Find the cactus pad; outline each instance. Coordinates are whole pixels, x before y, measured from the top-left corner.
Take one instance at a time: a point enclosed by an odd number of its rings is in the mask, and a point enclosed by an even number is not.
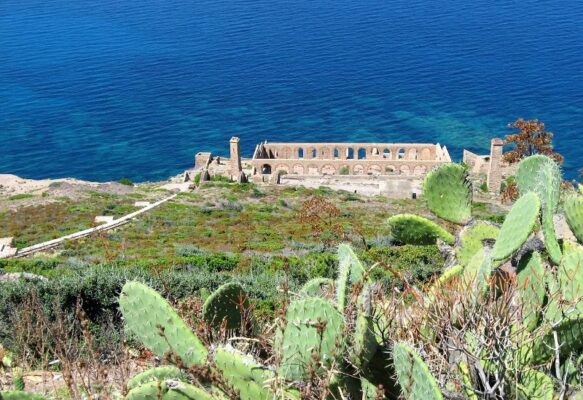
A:
[[[541,257],[537,251],[533,253],[522,257],[516,271],[518,292],[518,296],[522,305],[522,315],[524,323],[527,329],[531,331],[537,327],[541,311],[545,297],[545,280],[544,278],[545,272]]]
[[[153,381],[137,387],[129,391],[126,397],[127,400],[141,400],[148,399],[171,400],[213,400],[213,396],[212,396],[204,390],[193,385],[179,381],[171,380],[164,381]]]
[[[548,212],[552,214],[556,212],[559,201],[560,193],[560,188],[562,180],[560,170],[557,164],[549,157],[542,155],[533,155],[524,159],[519,163],[516,174],[516,180],[520,194],[524,195],[529,192],[533,192],[537,194],[540,200],[543,213]]]
[[[309,298],[292,302],[287,309],[285,326],[277,332],[275,340],[275,349],[281,361],[279,371],[281,375],[290,380],[301,380],[305,378],[309,368],[314,366],[315,361],[313,355],[319,355],[321,364],[324,368],[328,367],[342,354],[344,322],[343,317],[332,304],[325,300],[318,298]]]
[[[408,214],[401,214],[389,218],[388,222],[391,228],[391,232],[394,239],[399,242],[406,244],[420,245],[435,244],[438,238],[449,244],[454,244],[455,237],[431,220],[416,215]]]
[[[166,300],[161,297],[156,291],[139,282],[128,282],[124,286],[120,295],[119,304],[128,329],[140,339],[144,345],[154,352],[157,356],[162,357],[171,351],[178,355],[187,366],[197,365],[201,366],[206,363],[208,352],[197,336],[190,330]],[[161,336],[162,329],[165,337]]]
[[[367,284],[359,296],[357,304],[356,317],[354,328],[351,339],[351,346],[349,346],[349,356],[353,364],[361,370],[366,367],[375,354],[378,347],[374,331],[374,322],[371,307],[371,287]]]
[[[423,186],[423,192],[429,208],[434,214],[448,221],[460,224],[466,223],[471,218],[471,209],[472,195],[471,184],[468,179],[466,168],[458,164],[445,164],[427,174]]]
[[[348,244],[340,244],[337,253],[339,265],[338,271],[338,275],[336,283],[337,299],[337,307],[340,312],[344,312],[344,307],[352,285],[363,280],[366,270],[352,249]]]
[[[270,381],[274,379],[274,373],[256,362],[252,356],[244,354],[231,347],[217,347],[214,359],[216,367],[221,371],[227,385],[238,394],[241,400],[268,400],[273,398],[292,399],[296,397],[294,392],[288,392],[280,393],[276,396],[269,388]]]
[[[553,379],[542,372],[532,369],[527,369],[520,374],[522,375],[519,383],[517,386],[518,394],[517,399],[522,400],[553,400],[554,388]]]
[[[393,361],[399,385],[405,398],[409,400],[439,400],[444,399],[442,395],[435,379],[422,359],[412,347],[407,344],[396,342],[393,347]]]
[[[575,243],[565,245],[565,252],[561,263],[557,269],[557,280],[564,305],[568,308],[567,314],[573,315],[574,311],[579,315],[583,315],[583,247]]]
[[[138,374],[132,378],[128,381],[127,385],[128,391],[135,388],[146,383],[154,381],[177,380],[185,382],[189,380],[188,375],[178,368],[174,366],[168,365],[166,366],[162,366],[149,369],[143,372]]]
[[[328,278],[314,278],[305,283],[300,292],[300,295],[307,297],[324,297],[334,284],[333,280]]]
[[[459,238],[460,246],[456,248],[456,258],[462,266],[467,266],[470,261],[477,251],[484,247],[484,240],[495,240],[500,230],[498,227],[490,223],[480,221],[471,226],[468,227],[461,232]]]
[[[206,299],[202,311],[202,317],[206,323],[215,328],[220,327],[224,319],[226,321],[226,329],[235,329],[240,328],[242,319],[241,314],[248,305],[247,296],[242,286],[236,282],[230,282],[221,286]],[[242,305],[244,309],[239,308]],[[240,304],[242,300],[244,304]]]
[[[562,319],[560,323],[555,328],[558,338],[560,349],[560,358],[563,360],[571,355],[580,353],[583,349],[583,340],[580,339],[583,337],[583,317],[570,317]],[[547,333],[535,343],[532,349],[532,353],[530,360],[533,365],[539,365],[545,363],[555,355],[555,342],[553,332],[550,328]]]
[[[564,202],[564,210],[567,222],[573,233],[579,242],[583,244],[583,196],[579,195],[571,195],[567,196]]]
[[[529,192],[519,198],[508,213],[498,236],[492,252],[492,258],[497,261],[504,260],[513,255],[526,241],[534,229],[536,223],[540,212],[540,201],[537,195],[533,192]]]

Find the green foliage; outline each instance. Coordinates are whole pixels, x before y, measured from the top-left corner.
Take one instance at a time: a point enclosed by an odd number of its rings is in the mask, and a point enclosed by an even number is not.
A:
[[[26,392],[22,391],[15,390],[11,391],[0,391],[0,400],[47,400],[43,396],[36,394]]]
[[[543,373],[533,369],[527,369],[522,372],[520,382],[517,388],[518,394],[517,399],[522,400],[553,400],[554,386],[552,378]]]
[[[522,304],[522,309],[524,324],[526,328],[532,331],[538,326],[541,311],[544,305],[545,293],[545,281],[544,276],[545,272],[541,257],[537,251],[528,255],[523,256],[520,261],[516,271],[517,280],[518,294]]]
[[[349,168],[346,166],[344,166],[339,169],[339,175],[349,175]]]
[[[576,194],[572,194],[567,196],[564,202],[564,210],[567,222],[569,226],[580,243],[583,243],[583,196]]]
[[[536,194],[532,192],[528,192],[516,201],[507,216],[498,235],[496,242],[493,248],[492,255],[493,260],[503,260],[508,258],[520,248],[528,238],[532,232],[538,219],[540,208],[540,201]]]
[[[557,240],[554,226],[553,217],[552,213],[543,211],[542,217],[542,221],[541,225],[547,252],[551,261],[556,265],[560,263],[562,256],[561,248]]]
[[[396,342],[393,346],[393,361],[398,380],[403,396],[408,400],[439,400],[443,398],[435,379],[422,359],[412,347],[407,344]]]
[[[472,195],[471,184],[468,179],[466,168],[458,164],[445,164],[427,174],[423,187],[424,196],[431,211],[439,217],[454,223],[465,223],[471,218],[471,207]]]
[[[547,329],[547,333],[541,338],[535,342],[529,359],[531,365],[540,365],[545,363],[552,359],[555,355],[555,350],[557,345],[555,341],[555,332],[557,337],[559,345],[559,353],[560,359],[564,360],[572,355],[580,354],[583,349],[583,342],[581,339],[583,336],[583,316],[577,317],[564,317],[555,327]]]
[[[460,234],[460,246],[456,248],[456,258],[461,265],[466,266],[470,261],[474,254],[484,246],[483,240],[495,240],[500,230],[500,229],[494,225],[484,222],[477,222],[477,223],[463,230]]]
[[[435,244],[438,238],[449,244],[453,244],[455,238],[447,231],[428,219],[416,215],[408,214],[400,214],[389,218],[388,222],[391,228],[391,233],[395,240],[401,243],[418,245]]]
[[[367,366],[376,353],[378,346],[374,331],[374,319],[371,301],[371,287],[367,284],[362,290],[357,301],[356,318],[354,326],[354,331],[349,339],[351,344],[348,346],[349,354],[349,358],[356,367],[362,370]]]
[[[199,339],[186,325],[169,304],[154,290],[143,284],[136,282],[129,282],[124,285],[119,301],[121,311],[125,319],[126,327],[134,334],[150,349],[160,357],[164,357],[168,352],[173,352],[180,357],[187,366],[204,365],[208,352]]]
[[[118,184],[119,183],[123,185],[129,186],[133,186],[135,184],[129,178],[125,178],[125,177],[118,180]]]
[[[344,319],[332,304],[325,300],[318,298],[309,298],[292,302],[289,306],[286,313],[286,326],[278,331],[275,340],[275,350],[281,360],[279,371],[281,375],[290,380],[304,380],[310,367],[316,369],[317,373],[322,371],[316,367],[316,361],[312,355],[316,354],[320,357],[323,368],[330,367],[333,361],[337,359],[342,353],[342,347],[338,347],[343,341]]]
[[[241,325],[241,313],[248,308],[248,302],[247,295],[242,286],[236,282],[232,282],[224,284],[220,287],[207,298],[202,309],[202,317],[206,323],[215,328],[219,328],[225,319],[226,322],[226,329],[238,329]]]
[[[155,381],[178,380],[183,382],[188,381],[188,375],[178,368],[171,365],[166,365],[149,369],[131,378],[127,383],[128,390],[131,390],[137,387],[150,382]]]
[[[31,194],[26,194],[22,193],[24,194],[19,194],[13,195],[8,198],[10,200],[19,200],[32,198],[35,197]]]
[[[472,286],[476,292],[480,293],[484,291],[489,280],[492,269],[492,262],[490,254],[486,249],[482,248],[476,252],[463,271],[462,278],[462,282],[467,286]]]
[[[22,368],[18,367],[16,367],[12,369],[13,377],[13,384],[16,391],[24,391],[25,389],[25,383],[24,381]]]

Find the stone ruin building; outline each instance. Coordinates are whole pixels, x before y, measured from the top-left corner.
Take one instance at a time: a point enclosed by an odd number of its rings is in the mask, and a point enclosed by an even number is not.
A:
[[[327,186],[334,189],[341,189],[371,195],[386,195],[393,198],[415,198],[421,193],[423,180],[427,172],[443,164],[452,162],[447,148],[439,144],[421,143],[288,143],[264,142],[257,144],[251,159],[241,158],[240,151],[239,138],[233,137],[230,141],[230,158],[213,157],[209,152],[197,153],[195,160],[195,170],[201,171],[201,181],[210,180],[211,175],[216,174],[229,177],[232,181],[264,183],[312,187]],[[471,173],[477,176],[485,175],[491,194],[498,195],[503,177],[513,173],[512,168],[502,163],[502,140],[492,139],[490,155],[480,155],[464,150],[463,161],[469,165]]]

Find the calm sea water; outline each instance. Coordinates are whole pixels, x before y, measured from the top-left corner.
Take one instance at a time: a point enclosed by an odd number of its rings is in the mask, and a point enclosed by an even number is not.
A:
[[[100,181],[127,176],[135,180],[151,180],[169,177],[192,165],[195,152],[209,150],[228,155],[228,138],[240,135],[244,154],[249,156],[258,141],[424,141],[445,143],[454,157],[460,160],[462,148],[487,153],[490,137],[505,135],[507,123],[519,117],[542,119],[556,135],[556,148],[566,156],[565,171],[572,178],[583,165],[583,2],[579,0],[480,0],[85,0],[0,0],[0,172],[36,178],[69,176]]]

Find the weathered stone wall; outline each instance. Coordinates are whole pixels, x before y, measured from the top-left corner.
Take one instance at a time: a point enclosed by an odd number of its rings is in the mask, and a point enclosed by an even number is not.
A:
[[[291,174],[314,176],[314,175],[423,175],[434,167],[452,161],[446,148],[435,144],[347,143],[262,143],[256,147],[252,162],[254,175],[268,175],[277,173],[281,171]]]
[[[280,184],[291,186],[301,186],[311,188],[317,188],[321,186],[325,186],[335,190],[343,190],[369,196],[383,195],[391,198],[402,199],[417,197],[422,193],[422,178],[416,177],[390,176],[332,176],[328,177],[299,175],[284,175],[279,178]]]
[[[209,152],[200,152],[195,155],[195,170],[198,170],[207,168],[213,158],[212,159],[212,154]]]

